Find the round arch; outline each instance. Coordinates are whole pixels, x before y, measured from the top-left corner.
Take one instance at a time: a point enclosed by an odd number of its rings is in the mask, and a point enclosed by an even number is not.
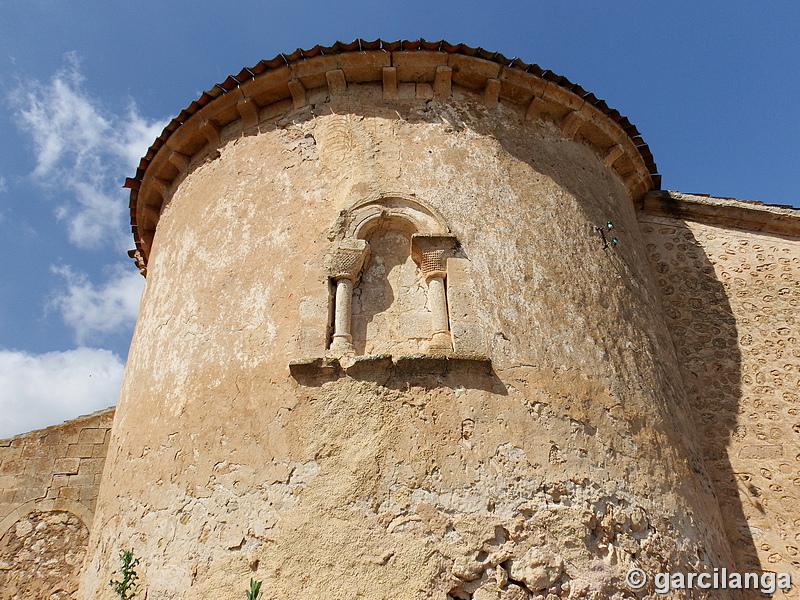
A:
[[[62,511],[69,512],[77,516],[86,526],[89,531],[91,531],[94,513],[84,505],[76,501],[63,498],[58,499],[35,499],[22,504],[15,509],[0,521],[0,538],[2,538],[11,527],[20,519],[34,511],[48,512],[55,511]]]
[[[406,197],[396,194],[385,194],[363,199],[352,204],[350,208],[343,212],[344,221],[341,233],[343,238],[365,239],[376,229],[383,227],[388,227],[390,223],[411,233],[428,234],[448,234],[449,230],[440,214],[436,210],[419,200]]]

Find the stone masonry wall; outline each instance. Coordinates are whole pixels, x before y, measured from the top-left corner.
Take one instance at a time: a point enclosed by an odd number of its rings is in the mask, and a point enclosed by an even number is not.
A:
[[[740,228],[646,213],[640,218],[649,256],[661,287],[662,300],[682,367],[684,379],[703,442],[705,454],[739,570],[759,570],[792,573],[793,582],[800,582],[800,371],[798,307],[800,297],[800,218],[794,232],[763,233],[745,230],[755,228],[753,222],[740,222]],[[775,223],[782,217],[769,207],[754,208],[752,218],[765,217]],[[679,200],[723,204],[722,200],[679,195]],[[797,583],[788,597],[800,598]]]
[[[456,599],[620,598],[631,561],[658,573],[669,565],[730,564],[728,544],[697,446],[680,374],[634,211],[624,186],[595,153],[548,122],[530,122],[502,105],[491,109],[458,89],[446,104],[415,97],[383,102],[381,85],[352,85],[346,98],[321,99],[315,107],[266,122],[247,135],[230,128],[214,159],[197,163],[160,212],[138,322],[129,355],[80,592],[82,599],[105,599],[120,547],[136,549],[142,586],[151,598],[235,600],[251,578],[263,581],[264,598]],[[291,361],[324,356],[330,289],[327,261],[337,235],[371,202],[389,213],[413,202],[438,216],[459,242],[465,271],[447,287],[474,291],[474,313],[459,316],[483,334],[491,373],[468,367],[442,373],[441,363],[416,355],[411,328],[381,334],[412,311],[402,296],[417,285],[406,256],[377,251],[385,270],[378,282],[368,277],[353,301],[357,352],[390,352],[393,358],[364,360],[375,368],[308,385],[290,376]],[[390,313],[385,327],[363,327],[356,318],[372,285],[384,281],[366,308]],[[605,249],[594,227],[607,221],[632,234],[614,250]],[[397,236],[396,220],[388,219],[371,231]],[[414,307],[424,316],[421,293]],[[388,361],[395,376],[380,372]],[[547,563],[545,578],[535,571]]]
[[[113,407],[60,424],[0,441],[0,599],[37,598],[63,599],[73,598],[86,548],[108,444],[109,432],[115,411]]]

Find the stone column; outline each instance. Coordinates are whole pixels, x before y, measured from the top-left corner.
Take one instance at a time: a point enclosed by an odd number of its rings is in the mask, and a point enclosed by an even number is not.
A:
[[[452,352],[453,348],[449,325],[445,283],[447,275],[446,268],[447,259],[454,249],[456,244],[455,236],[445,235],[415,234],[412,238],[412,255],[424,274],[428,288],[428,303],[432,313],[432,335],[427,350],[432,353]]]
[[[352,343],[351,327],[352,315],[352,297],[353,289],[369,250],[368,244],[364,240],[356,239],[347,239],[340,242],[332,258],[328,274],[335,284],[334,329],[330,352],[336,356],[355,355],[355,349]]]

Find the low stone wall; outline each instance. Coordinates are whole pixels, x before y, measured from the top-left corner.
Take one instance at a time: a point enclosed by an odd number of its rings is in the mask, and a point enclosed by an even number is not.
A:
[[[640,216],[651,262],[661,289],[662,300],[701,437],[705,458],[725,520],[727,532],[740,571],[791,572],[794,589],[783,597],[800,599],[800,482],[800,358],[798,314],[800,303],[800,211],[733,200],[663,192],[647,198],[652,207]]]
[[[84,556],[106,454],[110,430],[115,411],[113,407],[65,423],[0,441],[0,588],[3,600],[13,600],[36,597],[58,600],[74,597]]]

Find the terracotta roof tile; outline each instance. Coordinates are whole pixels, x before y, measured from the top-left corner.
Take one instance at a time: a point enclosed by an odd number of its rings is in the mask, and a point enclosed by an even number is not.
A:
[[[518,58],[510,59],[499,53],[460,44],[451,44],[446,41],[408,40],[386,41],[379,39],[371,41],[357,39],[349,43],[337,42],[328,47],[317,45],[308,50],[298,49],[288,54],[279,54],[273,58],[260,61],[252,67],[245,67],[236,75],[230,75],[222,82],[202,93],[200,97],[192,102],[173,119],[155,141],[141,161],[134,177],[125,179],[125,187],[131,188],[131,199],[134,205],[139,186],[151,160],[176,130],[192,116],[215,99],[238,88],[243,82],[256,78],[267,71],[295,62],[309,59],[317,56],[357,52],[382,50],[387,52],[406,51],[439,51],[447,53],[476,57],[538,76],[577,95],[596,107],[620,125],[638,148],[650,174],[655,189],[660,189],[660,177],[648,146],[644,143],[636,127],[624,116],[591,93],[564,77],[543,69],[537,64],[526,63]],[[137,247],[140,246],[134,214],[132,218],[132,226]]]

